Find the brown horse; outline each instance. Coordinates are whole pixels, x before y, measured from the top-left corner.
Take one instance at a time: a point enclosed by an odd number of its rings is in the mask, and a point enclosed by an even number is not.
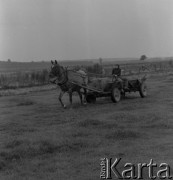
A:
[[[52,83],[53,83],[57,84],[60,88],[59,100],[62,106],[62,107],[66,108],[66,105],[62,102],[62,98],[65,92],[66,92],[70,95],[69,96],[70,105],[72,105],[72,94],[73,92],[77,92],[80,98],[81,104],[84,104],[81,90],[82,89],[79,85],[73,84],[73,83],[69,81],[68,76],[68,72],[67,68],[65,69],[62,65],[61,67],[55,59],[54,63],[52,60],[51,63],[52,63],[51,70],[49,74],[51,84]],[[84,88],[84,95],[86,95],[86,91]]]

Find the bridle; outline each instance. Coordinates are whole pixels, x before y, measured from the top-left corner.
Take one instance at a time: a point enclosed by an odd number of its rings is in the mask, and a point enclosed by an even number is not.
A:
[[[56,83],[60,86],[61,86],[67,83],[68,79],[67,72],[67,68],[65,71],[64,68],[60,66],[59,68],[62,68],[63,70],[57,77],[57,74],[52,73],[55,77],[56,75],[56,79],[52,81],[55,83],[56,81],[60,81],[58,82]],[[61,77],[66,77],[64,78],[63,79],[62,81],[61,81],[58,80],[62,78]],[[53,68],[56,66],[52,67]]]

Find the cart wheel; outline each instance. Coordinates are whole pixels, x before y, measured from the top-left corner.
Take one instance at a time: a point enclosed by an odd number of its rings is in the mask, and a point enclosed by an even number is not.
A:
[[[86,97],[87,104],[88,103],[95,103],[96,101],[96,96],[92,94],[88,94]]]
[[[147,96],[147,86],[145,82],[143,82],[140,84],[139,93],[142,98],[143,98]]]
[[[121,97],[121,93],[119,89],[117,87],[113,87],[111,97],[112,101],[116,103],[120,101]]]

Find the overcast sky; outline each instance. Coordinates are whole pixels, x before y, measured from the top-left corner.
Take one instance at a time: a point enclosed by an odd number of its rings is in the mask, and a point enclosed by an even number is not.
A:
[[[0,0],[0,60],[6,60],[9,58],[13,61],[21,61],[61,59],[88,59],[93,58],[140,57],[143,53],[150,57],[161,56],[173,56],[173,0]]]

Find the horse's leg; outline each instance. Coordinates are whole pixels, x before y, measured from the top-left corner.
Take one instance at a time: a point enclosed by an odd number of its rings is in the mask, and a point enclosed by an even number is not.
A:
[[[87,103],[86,99],[87,91],[84,87],[84,104],[88,104]]]
[[[72,107],[72,90],[70,90],[69,93],[69,95],[70,107]]]
[[[83,104],[82,92],[81,94],[80,89],[77,91],[80,98],[81,104]]]
[[[66,108],[66,105],[64,103],[63,105],[62,98],[65,92],[61,90],[59,96],[59,100],[62,106],[62,107]]]

